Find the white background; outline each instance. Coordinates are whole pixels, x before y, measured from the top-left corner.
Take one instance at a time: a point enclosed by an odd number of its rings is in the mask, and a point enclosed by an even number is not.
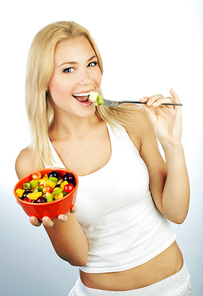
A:
[[[104,75],[102,87],[104,95],[107,99],[138,99],[142,97],[161,93],[168,96],[171,86],[178,93],[183,105],[183,142],[191,185],[191,202],[189,214],[185,222],[181,225],[173,225],[177,233],[177,240],[181,248],[191,274],[194,296],[203,296],[203,253],[202,249],[203,241],[203,184],[202,180],[203,166],[202,145],[203,91],[202,82],[203,74],[202,70],[203,30],[203,3],[199,0],[127,0],[123,1],[69,0],[14,1],[8,1],[0,6],[1,35],[0,44],[1,87],[0,98],[1,105],[0,126],[1,130],[0,179],[0,295],[5,296],[67,295],[78,276],[78,268],[72,267],[66,262],[59,259],[52,248],[43,227],[37,228],[31,226],[27,217],[22,210],[15,202],[12,191],[17,179],[14,167],[15,160],[20,150],[28,145],[30,140],[28,123],[24,103],[24,87],[26,60],[29,47],[34,35],[44,26],[52,22],[62,20],[73,20],[88,28],[97,42],[104,60]]]

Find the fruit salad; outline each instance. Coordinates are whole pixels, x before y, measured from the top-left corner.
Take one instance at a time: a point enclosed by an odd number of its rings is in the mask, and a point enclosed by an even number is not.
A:
[[[72,192],[76,185],[74,176],[70,173],[66,173],[61,175],[56,171],[52,171],[47,175],[46,173],[42,176],[40,172],[36,172],[32,174],[32,180],[23,184],[22,188],[16,189],[16,195],[24,201],[31,203],[42,203],[51,202],[60,199],[66,195]]]
[[[89,94],[89,99],[91,102],[95,102],[96,107],[97,106],[105,104],[104,103],[102,98],[101,95],[100,96],[97,92],[91,91],[90,96]]]

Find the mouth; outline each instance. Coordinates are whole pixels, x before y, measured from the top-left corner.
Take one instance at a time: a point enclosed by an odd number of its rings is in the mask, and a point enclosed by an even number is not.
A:
[[[73,97],[77,100],[82,103],[86,103],[89,102],[89,96],[91,92],[91,91],[87,92],[81,93],[72,94]]]

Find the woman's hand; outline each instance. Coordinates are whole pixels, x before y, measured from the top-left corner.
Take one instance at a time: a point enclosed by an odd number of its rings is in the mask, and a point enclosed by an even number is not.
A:
[[[178,96],[172,88],[170,91],[172,97],[164,97],[161,95],[157,95],[150,97],[145,97],[140,100],[144,102],[147,101],[147,105],[143,104],[142,106],[146,113],[154,129],[155,135],[162,145],[169,145],[167,144],[175,145],[181,141],[182,129],[181,106],[161,105],[163,103],[180,103]]]
[[[143,142],[141,151],[141,155],[147,165],[150,177],[150,190],[156,205],[159,210],[166,218],[174,223],[182,223],[186,218],[189,206],[190,194],[189,178],[188,177],[183,148],[181,142],[182,127],[181,110],[181,106],[161,105],[163,103],[175,103],[179,105],[180,101],[174,90],[170,89],[171,97],[163,97],[162,95],[158,95],[141,99],[143,102],[147,101],[147,104],[142,105],[154,130],[155,135],[163,147],[165,158],[165,163],[163,166],[163,159],[160,159],[160,154],[157,149],[154,142],[150,136],[149,127],[144,130],[143,135]]]
[[[54,220],[51,220],[49,217],[45,216],[42,218],[42,221],[38,220],[39,219],[33,216],[31,216],[29,220],[32,225],[37,227],[41,225],[42,224],[46,227],[52,227],[54,224],[54,222],[55,218]],[[67,215],[61,214],[56,218],[57,219],[61,221],[63,223],[65,223],[68,219]],[[77,210],[76,206],[73,206],[70,212],[73,213],[75,213]]]

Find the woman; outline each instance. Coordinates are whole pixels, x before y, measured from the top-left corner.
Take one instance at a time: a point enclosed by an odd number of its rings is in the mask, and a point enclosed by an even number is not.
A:
[[[175,234],[167,220],[181,224],[186,218],[189,205],[189,184],[183,149],[181,142],[181,107],[163,106],[162,103],[181,102],[173,89],[169,98],[158,95],[141,98],[148,103],[142,108],[132,105],[110,108],[103,106],[96,107],[88,98],[91,91],[101,92],[100,87],[103,73],[102,60],[95,43],[87,30],[74,22],[56,22],[45,27],[35,36],[29,53],[26,82],[26,104],[31,128],[32,142],[29,147],[21,151],[16,162],[16,171],[19,178],[29,173],[51,166],[65,167],[75,172],[79,177],[79,187],[76,205],[68,215],[60,215],[52,222],[47,216],[40,221],[35,217],[30,218],[31,224],[38,226],[43,223],[56,252],[61,258],[76,266],[80,266],[80,277],[71,291],[69,295],[168,295],[191,295],[190,277],[181,252],[175,240]],[[165,155],[166,163],[162,158],[158,149],[157,139],[161,142]]]

